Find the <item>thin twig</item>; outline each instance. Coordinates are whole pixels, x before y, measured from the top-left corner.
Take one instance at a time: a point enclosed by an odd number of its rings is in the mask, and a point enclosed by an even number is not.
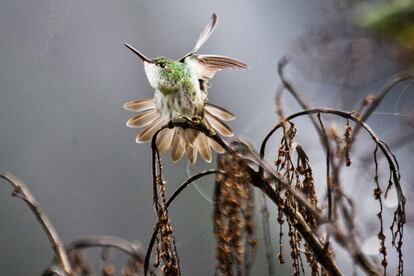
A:
[[[325,148],[326,154],[326,183],[327,187],[328,209],[328,219],[331,224],[332,221],[332,195],[330,179],[330,165],[331,153],[330,144],[321,116],[318,112],[317,116],[323,136],[323,143]],[[325,248],[327,249],[329,245],[329,231],[326,235],[325,244]]]
[[[321,215],[319,211],[314,208],[302,194],[301,192],[292,187],[281,177],[266,163],[257,156],[251,153],[251,157],[254,159],[249,160],[245,160],[252,162],[259,167],[259,176],[261,170],[265,169],[267,173],[271,175],[284,189],[286,189],[302,204],[313,214],[318,221],[324,222],[325,220]],[[207,128],[201,124],[194,123],[184,122],[170,122],[158,130],[154,135],[152,139],[152,144],[155,145],[155,142],[159,133],[162,129],[169,128],[179,127],[184,128],[190,128],[204,133],[207,137],[212,139],[220,145],[227,153],[232,154],[238,155],[238,152],[234,150],[216,133]],[[243,159],[246,157],[239,156]]]
[[[285,121],[289,121],[297,117],[321,113],[331,114],[352,120],[358,124],[369,133],[372,139],[382,152],[386,158],[390,169],[395,187],[396,188],[399,201],[398,209],[401,216],[402,222],[405,222],[405,200],[399,180],[400,178],[399,171],[393,155],[383,141],[381,141],[371,128],[365,123],[353,115],[353,113],[334,109],[324,109],[320,108],[316,109],[307,110],[290,115]],[[374,267],[367,257],[364,256],[363,253],[357,250],[353,254],[354,258],[363,269],[369,273],[379,274],[379,270]],[[265,137],[262,143],[260,151],[261,156],[264,156],[266,145],[267,142],[276,130],[282,127],[283,122],[281,122],[270,131]],[[337,241],[342,245],[347,247],[348,243],[346,237],[337,232],[335,235]]]
[[[224,174],[225,176],[225,172],[222,172],[218,170],[212,169],[214,170],[209,170],[202,172],[199,173],[193,176],[188,179],[177,188],[177,189],[171,196],[166,203],[165,208],[168,209],[171,203],[172,204],[173,203],[175,199],[184,189],[195,181],[202,177],[213,174]],[[158,231],[159,227],[159,223],[157,223],[154,228],[146,253],[144,261],[144,273],[146,276],[149,266],[152,249],[154,245]]]
[[[288,218],[291,218],[291,224],[300,234],[312,250],[316,258],[321,265],[328,274],[329,275],[343,275],[337,266],[332,256],[326,253],[324,247],[319,240],[312,230],[306,222],[302,215],[293,208],[289,206],[284,206],[283,211]],[[280,206],[280,197],[270,186],[263,183],[264,184],[259,186],[272,201],[278,206]],[[257,185],[261,180],[256,179],[255,182]]]
[[[42,227],[46,234],[51,244],[53,249],[59,265],[66,275],[71,275],[72,269],[67,255],[63,244],[56,230],[44,212],[35,198],[25,184],[10,173],[6,172],[1,172],[0,177],[6,180],[14,188],[13,195],[23,200],[29,207]]]
[[[327,256],[323,246],[320,244],[319,239],[315,236],[303,217],[294,210],[290,210],[290,208],[284,208],[284,211],[287,216],[295,218],[295,227],[313,250],[318,261],[324,268],[327,271],[333,275],[342,275],[331,256]],[[264,155],[265,147],[268,140],[275,131],[282,126],[281,124],[300,116],[308,116],[313,114],[322,113],[332,114],[352,120],[362,125],[379,147],[388,160],[390,168],[394,176],[398,174],[398,170],[391,155],[384,144],[370,128],[369,126],[362,122],[351,113],[333,109],[313,109],[296,113],[286,118],[285,122],[281,122],[275,127],[271,131],[265,138],[262,144],[260,153]],[[262,171],[264,170],[286,189],[288,189],[296,199],[313,213],[318,220],[323,222],[322,216],[301,195],[281,178],[266,164],[260,159],[253,158],[245,161],[253,162],[260,167]],[[175,123],[170,123],[159,130],[169,127],[170,128],[175,127],[190,128],[201,131],[221,145],[229,154],[236,154],[220,136],[201,125],[197,124],[190,124],[187,122],[179,122]],[[268,182],[263,180],[262,175],[257,173],[254,169],[247,167],[252,177],[254,185],[264,191],[271,200],[278,204],[278,196]],[[378,270],[366,256],[358,250],[352,253],[355,260],[366,272],[373,274],[378,274]],[[345,247],[349,247],[347,239],[337,228],[334,232],[337,242]],[[399,177],[394,177],[397,192],[403,200],[403,195],[399,181]],[[403,207],[405,201],[400,201]],[[246,157],[241,156],[242,159]]]
[[[294,88],[292,84],[286,79],[284,75],[284,71],[285,67],[289,62],[288,58],[285,56],[279,61],[278,66],[278,74],[281,81],[283,85],[294,98],[296,100],[303,110],[307,110],[311,108],[306,102]],[[320,126],[318,125],[318,121],[313,116],[309,116],[311,120],[321,139],[322,139],[322,134]]]
[[[294,219],[296,223],[294,226],[301,234],[301,235],[312,248],[316,251],[315,254],[321,265],[332,275],[342,275],[342,274],[331,256],[327,256],[324,252],[324,248],[320,243],[318,237],[313,234],[311,229],[307,224],[303,217],[297,212],[288,208],[284,209],[285,214]],[[280,177],[266,164],[257,156],[250,160],[245,159],[245,157],[241,156],[240,157],[250,164],[252,160],[255,165],[265,169],[268,174],[285,189],[286,189],[302,204],[308,209],[321,224],[325,221],[318,210],[314,209],[304,196],[299,192],[288,184]],[[199,124],[191,124],[188,122],[171,122],[164,126],[154,134],[153,141],[155,141],[157,134],[163,129],[176,127],[187,128],[191,128],[202,132],[222,146],[228,154],[237,154],[221,137],[204,126]],[[251,175],[252,179],[255,179],[252,184],[264,191],[269,198],[276,203],[278,199],[278,195],[268,182],[263,180],[261,176],[253,169],[249,167],[246,168]]]
[[[386,158],[393,176],[393,179],[395,182],[398,198],[400,202],[405,202],[405,200],[399,180],[399,174],[398,167],[395,163],[392,155],[387,148],[386,144],[382,141],[368,125],[356,117],[354,116],[352,112],[348,112],[335,109],[320,108],[316,108],[295,113],[287,117],[285,121],[289,121],[295,118],[303,116],[307,116],[311,114],[323,113],[336,115],[353,121],[360,125],[364,129],[368,132],[372,139],[379,147],[382,152]],[[260,150],[260,156],[264,156],[266,145],[271,136],[281,127],[284,122],[281,122],[274,127],[265,137],[262,142]]]
[[[413,72],[412,71],[408,71],[406,72],[397,74],[390,79],[384,86],[381,90],[380,94],[377,96],[373,97],[371,102],[365,111],[365,112],[361,115],[360,120],[365,123],[370,116],[380,104],[384,98],[388,95],[394,86],[403,81],[414,78]],[[357,126],[354,130],[354,136],[353,134],[354,140],[357,135],[360,129],[360,126]]]
[[[142,263],[144,260],[144,258],[141,246],[118,237],[110,236],[89,236],[80,238],[74,240],[65,246],[66,251],[69,256],[76,250],[97,247],[110,247],[118,249],[123,252],[127,254],[135,260]]]
[[[385,241],[386,236],[384,234],[383,229],[384,231],[383,218],[383,205],[381,195],[382,197],[382,190],[380,187],[379,182],[378,167],[378,163],[377,156],[378,146],[376,146],[374,152],[374,156],[375,172],[374,181],[376,185],[376,187],[374,190],[374,197],[378,200],[380,208],[380,212],[377,215],[378,218],[380,223],[380,230],[378,234],[378,238],[380,239],[380,252],[383,256],[383,259],[381,263],[384,268],[384,276],[386,275],[387,262],[386,255],[387,255]]]
[[[260,197],[262,202],[262,206],[261,210],[263,225],[263,232],[265,248],[268,267],[268,275],[274,275],[275,270],[274,267],[274,261],[273,248],[270,234],[269,215],[268,209],[267,206],[267,199],[265,193],[262,192]]]

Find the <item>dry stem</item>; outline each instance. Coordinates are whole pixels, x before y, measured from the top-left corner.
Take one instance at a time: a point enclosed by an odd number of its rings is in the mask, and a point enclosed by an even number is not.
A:
[[[59,265],[66,275],[71,275],[72,269],[69,260],[62,242],[57,232],[48,218],[42,209],[39,204],[25,184],[19,180],[13,175],[7,172],[1,172],[0,177],[6,180],[14,189],[12,195],[21,199],[27,204],[33,213],[45,232],[52,246],[52,248],[58,261]]]

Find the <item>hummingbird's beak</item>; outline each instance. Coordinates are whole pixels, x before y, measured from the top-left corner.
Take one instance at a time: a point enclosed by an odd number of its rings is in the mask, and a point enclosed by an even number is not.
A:
[[[153,63],[153,61],[152,60],[148,58],[140,52],[133,47],[127,43],[125,43],[123,44],[138,56],[142,59],[143,62]]]

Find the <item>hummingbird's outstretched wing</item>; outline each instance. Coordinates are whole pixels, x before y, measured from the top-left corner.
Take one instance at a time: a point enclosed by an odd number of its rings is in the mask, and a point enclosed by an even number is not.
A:
[[[238,68],[241,69],[247,68],[247,65],[243,63],[232,58],[226,56],[212,55],[201,55],[195,54],[202,45],[206,42],[209,37],[213,32],[217,24],[218,18],[213,12],[209,23],[201,33],[197,42],[193,50],[177,61],[184,63],[188,65],[192,72],[200,81],[200,87],[202,91],[206,92],[205,86],[205,82],[213,77],[215,73],[224,69]]]
[[[241,62],[232,58],[226,56],[212,55],[200,55],[192,54],[184,59],[184,63],[188,65],[191,69],[192,73],[199,79],[206,81],[214,77],[215,73],[216,73],[224,69],[245,69],[249,66]]]
[[[213,32],[217,24],[218,19],[216,14],[214,12],[212,15],[209,23],[200,34],[196,44],[192,50],[179,60],[181,62],[183,62],[185,58],[193,54],[198,51],[198,50],[207,40]]]

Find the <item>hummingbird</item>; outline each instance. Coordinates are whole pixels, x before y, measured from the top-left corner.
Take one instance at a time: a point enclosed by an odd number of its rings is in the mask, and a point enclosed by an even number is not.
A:
[[[213,32],[217,24],[218,17],[213,13],[209,23],[200,34],[197,42],[191,51],[178,60],[174,60],[163,56],[150,59],[127,43],[123,44],[139,57],[143,62],[146,75],[150,85],[155,90],[153,98],[130,101],[124,104],[125,110],[140,113],[127,121],[127,126],[133,128],[144,128],[136,138],[136,143],[145,143],[151,141],[156,131],[169,122],[181,122],[189,119],[198,121],[211,130],[216,131],[226,137],[231,137],[234,132],[222,121],[231,121],[236,117],[224,108],[208,103],[208,81],[214,77],[215,73],[224,69],[246,69],[247,65],[230,57],[218,55],[207,55],[195,54],[207,40]],[[224,149],[217,143],[203,133],[193,129],[176,127],[172,129],[167,128],[160,131],[157,137],[156,144],[160,155],[171,149],[171,157],[174,163],[179,160],[186,154],[189,162],[195,164],[198,152],[205,161],[210,163],[212,159],[212,150],[223,154]]]

